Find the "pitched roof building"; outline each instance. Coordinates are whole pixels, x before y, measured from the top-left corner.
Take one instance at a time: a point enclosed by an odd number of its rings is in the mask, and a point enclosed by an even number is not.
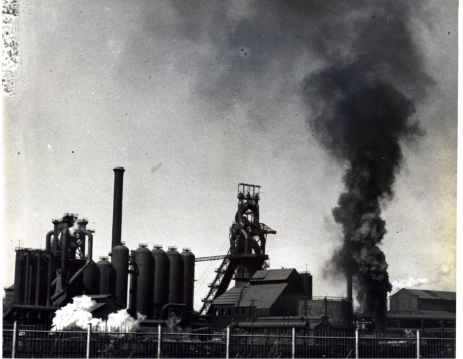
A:
[[[428,290],[407,289],[403,288],[393,295],[390,296],[390,312],[405,313],[411,313],[415,312],[418,314],[422,312],[444,312],[450,314],[456,312],[456,292],[452,292]]]
[[[254,316],[294,316],[298,314],[298,298],[308,296],[302,284],[302,280],[298,272],[294,269],[278,269],[276,270],[259,270],[254,273],[249,283],[239,288],[233,287],[223,294],[215,299],[212,304],[212,324],[216,327],[224,327],[228,325],[233,321],[245,321]]]
[[[397,322],[397,327],[422,327],[434,322],[436,326],[443,327],[447,325],[454,325],[456,318],[456,292],[411,289],[403,288],[393,295],[390,296],[390,309],[387,314],[388,321],[390,326],[394,326],[393,322]]]

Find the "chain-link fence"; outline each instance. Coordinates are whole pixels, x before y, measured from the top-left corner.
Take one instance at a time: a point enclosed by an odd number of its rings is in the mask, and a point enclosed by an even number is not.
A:
[[[98,331],[90,327],[86,330],[81,329],[52,331],[47,327],[5,324],[3,328],[3,357],[26,358],[244,358],[455,358],[455,333],[438,332],[430,333],[415,331],[387,333],[381,336],[375,334],[355,331],[330,333],[311,330],[304,332],[291,328],[280,330],[266,330],[261,333],[228,328],[214,333],[210,327],[184,332],[173,332],[166,327],[143,328],[133,332],[128,331],[124,328],[108,328]]]

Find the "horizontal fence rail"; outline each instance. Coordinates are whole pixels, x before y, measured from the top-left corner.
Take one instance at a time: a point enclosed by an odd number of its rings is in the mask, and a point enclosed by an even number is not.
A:
[[[3,324],[3,357],[8,358],[168,358],[455,358],[455,332],[437,332],[430,333],[414,331],[387,333],[380,336],[375,334],[356,331],[344,332],[325,332],[310,330],[302,331],[295,328],[286,328],[282,330],[264,330],[260,332],[229,328],[214,332],[210,327],[181,332],[164,327],[139,328],[135,331],[130,331],[125,328],[106,328],[102,330],[90,326],[85,330],[81,328],[61,330],[53,330],[49,327],[41,326]]]

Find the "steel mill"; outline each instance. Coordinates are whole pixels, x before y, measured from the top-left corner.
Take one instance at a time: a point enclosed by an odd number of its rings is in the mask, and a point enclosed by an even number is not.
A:
[[[166,251],[161,244],[140,243],[138,248],[130,250],[121,239],[124,168],[115,167],[112,238],[108,257],[93,258],[93,245],[96,238],[94,231],[87,229],[88,221],[73,213],[65,213],[62,218],[52,220],[53,227],[45,236],[45,249],[17,248],[13,286],[5,289],[8,308],[3,317],[8,322],[18,321],[24,323],[50,323],[56,311],[71,302],[74,297],[86,294],[98,304],[90,311],[95,318],[107,318],[109,314],[125,308],[135,318],[138,312],[146,317],[141,323],[141,328],[162,324],[194,328],[208,328],[217,332],[228,326],[254,331],[296,329],[304,332],[309,329],[327,331],[345,330],[373,324],[371,318],[353,311],[352,278],[346,276],[347,297],[313,297],[311,272],[298,272],[293,268],[269,269],[266,247],[267,236],[277,232],[260,221],[259,203],[260,199],[260,185],[238,184],[238,206],[229,234],[230,245],[227,253],[219,256],[197,258],[188,247],[181,252],[174,246],[168,246]],[[428,326],[455,327],[455,296],[434,291],[403,291],[395,296],[391,310],[388,314],[388,327],[409,328]],[[200,310],[194,311],[195,261],[220,260]],[[402,302],[407,303],[414,315],[409,314]],[[441,309],[432,313],[434,307]]]

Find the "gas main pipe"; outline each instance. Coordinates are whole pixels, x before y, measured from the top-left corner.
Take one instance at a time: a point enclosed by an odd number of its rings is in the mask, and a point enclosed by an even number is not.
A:
[[[43,253],[39,252],[37,254],[37,270],[35,296],[35,305],[39,305],[40,284],[41,276],[41,262],[42,254]]]
[[[59,231],[58,228],[58,220],[55,219],[51,221],[54,225],[54,229],[48,232],[46,236],[46,252],[50,252],[52,250],[54,254],[56,255],[57,249]],[[51,247],[51,239],[52,235],[54,239],[53,248],[53,250]]]
[[[59,292],[52,296],[50,300],[52,302],[64,295],[68,289],[68,288],[79,276],[83,274],[84,270],[91,264],[92,260],[93,237],[93,234],[89,231],[81,229],[77,230],[82,234],[87,236],[88,240],[87,259],[87,260],[84,266],[79,270],[75,273],[75,274],[69,281],[62,291]],[[68,248],[63,246],[63,253],[67,253],[67,249]],[[63,239],[63,243],[64,245],[64,241],[65,235]]]
[[[46,247],[45,251],[48,252],[50,252],[51,246],[51,239],[52,235],[54,238],[54,242],[56,242],[55,231],[55,230],[52,230],[48,232],[46,236]]]
[[[52,253],[50,252],[48,252],[48,259],[47,278],[47,288],[46,305],[50,307],[51,284],[52,285],[51,281],[52,273]]]
[[[55,256],[58,249],[58,242],[59,232],[58,225],[59,221],[55,219],[51,222],[54,224],[54,240],[53,249],[53,253]]]
[[[68,251],[67,234],[69,230],[69,226],[68,223],[64,223],[65,226],[62,232],[62,243],[61,264],[61,282],[64,288],[68,285],[67,281],[66,280],[68,256]]]

